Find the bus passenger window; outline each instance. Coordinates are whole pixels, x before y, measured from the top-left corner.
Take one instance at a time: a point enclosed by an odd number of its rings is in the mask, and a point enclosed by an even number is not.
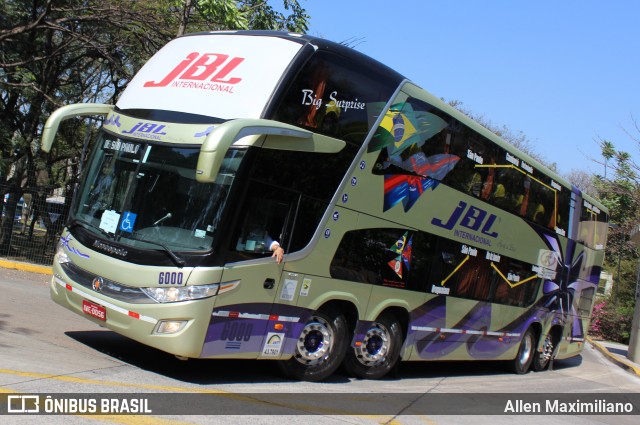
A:
[[[505,172],[500,170],[497,175],[494,189],[489,198],[489,202],[494,205],[500,208],[507,209],[508,207],[508,201],[506,189],[505,185],[506,183]]]
[[[521,216],[525,217],[526,216],[529,204],[531,181],[530,177],[525,177],[522,182],[522,186],[519,188],[520,192],[516,197],[515,206],[515,212]]]
[[[581,291],[579,300],[578,305],[577,314],[583,317],[587,317],[590,315],[592,307],[595,294],[595,288],[591,287],[590,288],[586,288]]]
[[[330,273],[332,278],[410,290],[423,291],[426,285],[426,276],[432,256],[433,243],[431,238],[426,234],[416,233],[402,229],[365,229],[346,232],[335,254],[330,267]],[[416,251],[421,252],[416,256]]]
[[[503,258],[502,263],[495,265],[500,271],[502,275],[496,279],[496,284],[492,302],[514,306],[523,307],[530,305],[534,300],[537,294],[541,279],[536,276],[530,269],[531,267],[525,263],[519,261]]]
[[[482,301],[489,301],[492,284],[496,277],[495,271],[491,268],[490,263],[483,258],[476,257],[469,257],[460,271],[460,277],[455,292],[451,294],[462,298],[471,299]]]
[[[482,185],[482,176],[478,170],[472,171],[472,173],[467,183],[465,188],[467,193],[479,198],[481,193]]]

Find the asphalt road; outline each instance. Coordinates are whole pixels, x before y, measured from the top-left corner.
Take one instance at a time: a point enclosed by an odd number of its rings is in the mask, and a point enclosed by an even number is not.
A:
[[[296,382],[284,378],[275,363],[269,361],[199,360],[180,361],[170,355],[142,345],[99,327],[77,315],[58,306],[49,299],[49,276],[0,268],[0,396],[10,394],[73,395],[86,398],[101,397],[109,393],[124,394],[131,399],[150,397],[156,407],[161,400],[161,408],[148,415],[19,415],[0,415],[0,423],[92,424],[98,422],[124,424],[269,424],[300,423],[355,424],[442,424],[514,423],[514,416],[472,416],[465,408],[491,402],[492,398],[482,398],[488,393],[504,394],[496,403],[504,403],[503,397],[537,394],[552,400],[577,393],[590,393],[602,398],[613,397],[613,393],[639,395],[640,379],[616,366],[589,345],[579,357],[555,363],[555,370],[518,376],[508,372],[501,362],[459,362],[403,363],[395,375],[380,381],[357,380],[338,373],[327,381],[320,383]],[[640,417],[632,415],[598,415],[515,416],[519,423],[572,424],[604,423],[617,424],[637,424]],[[448,415],[432,414],[428,407],[444,409]],[[188,415],[193,410],[203,415]]]

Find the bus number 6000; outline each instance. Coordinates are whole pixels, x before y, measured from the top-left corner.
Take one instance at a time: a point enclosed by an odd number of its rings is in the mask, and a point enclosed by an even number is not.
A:
[[[251,323],[226,322],[223,328],[220,339],[223,340],[234,341],[249,341],[251,337],[251,334],[253,326]]]
[[[183,285],[183,272],[160,272],[158,278],[158,284],[162,284]]]

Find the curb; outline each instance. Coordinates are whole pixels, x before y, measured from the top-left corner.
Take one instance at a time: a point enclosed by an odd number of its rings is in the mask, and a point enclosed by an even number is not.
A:
[[[36,273],[52,275],[52,267],[37,265],[26,263],[14,261],[4,260],[0,260],[0,267],[4,268]]]
[[[610,360],[617,365],[626,370],[636,375],[636,376],[640,376],[640,367],[625,359],[619,357],[613,354],[605,347],[596,341],[594,341],[591,337],[587,336],[586,339],[591,345],[603,354]]]

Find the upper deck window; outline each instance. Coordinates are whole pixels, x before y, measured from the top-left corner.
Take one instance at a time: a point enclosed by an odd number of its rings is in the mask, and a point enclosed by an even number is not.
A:
[[[294,125],[304,127],[316,132],[357,144],[361,144],[381,111],[397,87],[397,81],[371,71],[365,64],[330,52],[319,51],[307,62],[288,87],[276,110],[273,119]]]
[[[606,238],[608,226],[608,217],[606,213],[600,210],[598,206],[588,200],[583,199],[581,210],[581,214],[578,231],[578,240],[587,246],[594,249],[601,250],[605,249]]]

